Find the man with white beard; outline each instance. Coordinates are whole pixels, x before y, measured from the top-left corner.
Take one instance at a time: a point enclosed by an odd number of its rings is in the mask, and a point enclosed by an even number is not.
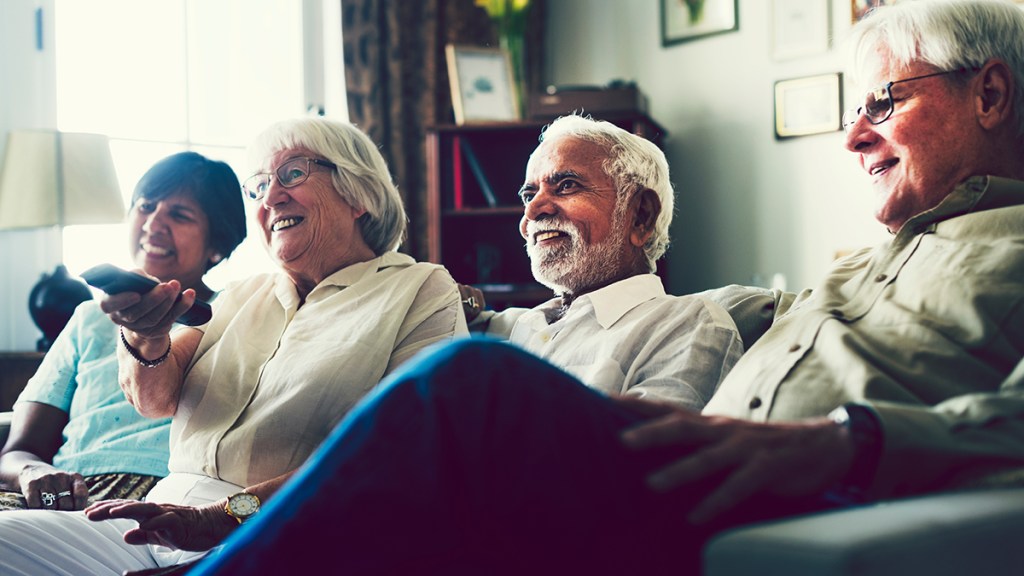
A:
[[[525,182],[519,192],[525,207],[520,226],[535,279],[555,292],[555,298],[534,308],[482,313],[471,323],[490,336],[506,339],[569,372],[589,386],[610,395],[624,395],[660,400],[699,411],[742,353],[742,341],[727,311],[702,296],[668,296],[654,268],[668,246],[674,199],[666,157],[656,145],[608,122],[572,115],[556,119],[542,134],[541,142],[528,161]]]

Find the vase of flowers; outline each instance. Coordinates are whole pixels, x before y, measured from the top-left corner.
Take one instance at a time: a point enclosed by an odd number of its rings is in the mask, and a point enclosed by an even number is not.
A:
[[[513,77],[521,115],[527,104],[527,84],[525,54],[525,31],[530,0],[475,0],[476,5],[484,9],[497,26],[500,46],[508,52],[511,63]]]

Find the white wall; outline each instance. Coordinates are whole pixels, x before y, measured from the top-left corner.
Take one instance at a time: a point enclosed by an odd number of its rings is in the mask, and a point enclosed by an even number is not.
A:
[[[53,46],[53,0],[1,0],[0,5],[0,137],[0,154],[6,145],[6,135],[10,129],[27,128],[56,128],[55,85],[55,64]],[[31,288],[44,272],[51,272],[61,258],[59,230],[54,229],[0,231],[0,350],[34,350],[36,341],[41,335],[28,313],[28,298]],[[35,12],[41,6],[44,16],[43,51],[36,49]]]
[[[771,59],[772,0],[739,0],[739,31],[665,47],[661,47],[659,0],[555,0],[548,2],[547,81],[554,84],[604,84],[614,79],[634,80],[650,100],[650,115],[669,132],[666,150],[677,192],[677,211],[672,233],[673,245],[668,255],[671,292],[678,294],[733,283],[751,284],[758,278],[766,285],[777,272],[785,275],[789,289],[808,287],[821,277],[836,251],[874,244],[887,235],[872,215],[872,196],[854,155],[843,149],[844,136],[839,132],[778,141],[774,138],[773,86],[775,81],[842,70],[844,60],[840,44],[850,28],[850,0],[832,0],[832,31],[840,47],[819,55],[781,62]]]

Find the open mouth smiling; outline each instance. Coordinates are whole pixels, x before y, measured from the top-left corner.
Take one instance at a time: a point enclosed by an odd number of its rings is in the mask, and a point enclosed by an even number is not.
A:
[[[543,231],[535,234],[534,237],[534,244],[539,244],[545,241],[564,236],[569,236],[565,233],[560,231]]]
[[[877,176],[882,174],[887,171],[892,167],[896,165],[900,161],[897,159],[891,159],[884,161],[873,164],[868,171],[871,176]]]
[[[166,256],[170,255],[174,253],[173,249],[163,247],[154,245],[149,243],[140,243],[140,249],[147,254],[155,256]]]
[[[295,226],[303,221],[303,217],[287,217],[275,221],[271,226],[271,231],[276,232]]]

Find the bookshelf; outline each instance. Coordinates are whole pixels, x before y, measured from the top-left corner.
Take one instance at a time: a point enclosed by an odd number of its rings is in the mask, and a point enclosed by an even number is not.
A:
[[[462,125],[438,125],[428,129],[426,139],[428,174],[427,190],[428,244],[428,260],[446,266],[457,282],[474,285],[484,292],[488,308],[500,310],[510,306],[533,306],[552,297],[552,292],[533,280],[529,260],[517,227],[524,211],[517,194],[523,182],[529,154],[537,147],[541,130],[549,122],[538,120],[522,122]],[[660,144],[665,131],[645,114],[623,114],[600,117]]]

